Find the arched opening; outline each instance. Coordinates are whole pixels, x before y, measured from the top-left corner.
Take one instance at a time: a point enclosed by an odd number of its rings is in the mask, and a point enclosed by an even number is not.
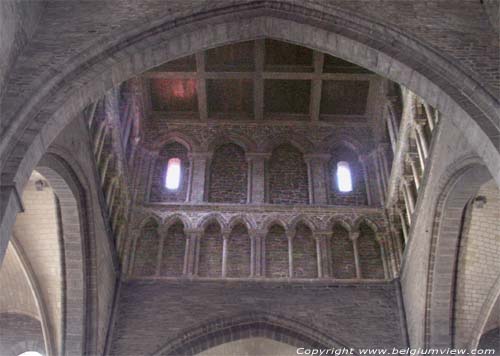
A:
[[[381,251],[379,243],[376,239],[375,231],[365,222],[361,222],[359,226],[358,248],[361,273],[362,278],[367,278],[384,279],[384,269],[382,259]]]
[[[231,341],[208,349],[198,354],[200,356],[232,356],[237,355],[260,356],[274,356],[278,355],[283,356],[293,356],[297,355],[297,347],[282,342],[260,337],[251,337],[246,339],[242,339],[235,341]]]
[[[436,206],[436,218],[433,229],[428,282],[428,293],[426,320],[426,345],[434,347],[448,347],[458,345],[463,341],[454,336],[454,332],[463,333],[465,329],[471,330],[465,321],[474,314],[478,319],[477,304],[483,305],[485,298],[481,288],[476,288],[482,296],[471,304],[472,314],[458,312],[458,308],[465,300],[470,299],[470,291],[457,290],[457,286],[467,285],[472,277],[478,270],[467,256],[468,244],[473,245],[484,238],[485,242],[492,238],[491,233],[482,232],[473,226],[477,223],[469,217],[489,211],[487,199],[476,195],[483,185],[486,193],[490,189],[499,189],[492,185],[484,184],[492,178],[484,166],[466,161],[452,171],[453,173],[445,184]],[[491,241],[477,251],[485,251],[485,255],[478,259],[488,261],[488,256],[493,246]],[[480,280],[486,279],[491,287],[492,283],[490,274],[492,266],[489,272],[482,271]],[[492,205],[495,210],[494,214],[499,214],[495,202],[498,198],[492,198]],[[458,261],[461,252],[464,265],[460,266]],[[474,203],[480,205],[484,204],[483,208],[475,210]],[[462,242],[466,243],[463,250],[459,248]],[[462,268],[462,273],[457,275],[457,268]],[[482,332],[475,327],[473,333]],[[462,267],[469,264],[466,272]],[[467,232],[465,241],[463,240],[464,232]]]
[[[453,319],[453,347],[465,347],[469,346],[474,335],[480,332],[486,333],[499,327],[500,316],[499,303],[490,311],[491,315],[484,326],[484,331],[476,330],[483,307],[487,302],[494,290],[494,286],[500,275],[500,261],[498,257],[498,251],[500,251],[500,191],[493,180],[489,180],[480,186],[474,197],[464,207],[461,232],[458,243],[457,269],[455,279],[455,289]],[[489,336],[484,336],[487,340]],[[500,334],[496,335],[500,338]]]
[[[173,338],[152,354],[156,356],[177,355],[216,355],[222,355],[226,352],[234,352],[230,355],[243,355],[241,346],[251,347],[249,351],[257,349],[261,351],[263,346],[270,346],[273,351],[272,355],[281,355],[280,351],[292,351],[296,354],[297,348],[314,349],[342,348],[347,346],[334,341],[312,325],[306,325],[269,313],[263,314],[255,312],[221,319],[213,320],[200,326],[187,330],[180,334],[178,338]],[[240,343],[229,345],[228,344],[237,341],[241,341]],[[269,354],[264,351],[264,355]]]
[[[277,224],[273,224],[269,229],[265,239],[265,276],[269,278],[285,278],[289,277],[289,263],[288,240],[285,230],[283,227]]]
[[[221,277],[222,273],[222,258],[223,240],[221,228],[218,222],[215,221],[210,223],[205,227],[203,235],[200,240],[199,245],[199,253],[198,276],[203,277]]]
[[[248,168],[245,156],[245,151],[238,145],[231,143],[219,146],[215,151],[212,160],[210,170],[208,200],[209,202],[232,203],[242,204],[247,202],[247,172]]]
[[[316,243],[311,230],[305,223],[299,223],[296,228],[295,235],[293,239],[293,278],[318,278],[318,271]]]
[[[249,277],[250,275],[251,242],[247,227],[242,223],[237,223],[232,229],[229,236],[228,247],[227,270],[227,277]]]
[[[162,253],[160,274],[163,276],[173,277],[183,275],[186,244],[186,236],[184,230],[183,222],[177,221],[168,228],[163,240],[163,244],[161,248]]]
[[[132,273],[135,276],[152,276],[157,273],[158,257],[158,252],[160,245],[159,226],[155,219],[150,218],[142,227],[140,233],[136,241],[135,250],[134,261]]]
[[[328,241],[329,245],[328,251],[330,252],[331,269],[333,278],[344,279],[349,279],[356,278],[356,273],[354,256],[353,243],[349,236],[349,231],[339,223],[335,223],[332,229],[332,233]]]
[[[163,146],[159,152],[152,172],[151,183],[151,188],[149,194],[149,200],[152,202],[182,202],[186,200],[189,172],[189,164],[188,151],[186,147],[180,143],[176,142],[172,142]]]
[[[309,204],[308,178],[307,167],[301,152],[291,144],[284,144],[277,147],[272,151],[272,155],[269,162],[269,191],[270,203],[277,204]]]

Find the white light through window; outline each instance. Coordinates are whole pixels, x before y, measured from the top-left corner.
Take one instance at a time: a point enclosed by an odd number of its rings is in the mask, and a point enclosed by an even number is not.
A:
[[[171,158],[168,162],[167,167],[167,171],[165,181],[165,185],[167,189],[172,190],[176,190],[179,188],[181,176],[181,165],[180,167],[181,160],[178,158]]]
[[[352,182],[351,173],[349,165],[349,163],[344,161],[341,161],[337,163],[337,179],[338,189],[342,192],[348,192],[352,191]]]
[[[26,351],[28,352],[24,352],[18,356],[42,356],[39,352],[33,351]]]

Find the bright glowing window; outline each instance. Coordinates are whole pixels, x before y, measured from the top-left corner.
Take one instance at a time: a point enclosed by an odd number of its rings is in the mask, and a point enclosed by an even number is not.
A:
[[[24,352],[18,356],[42,356],[39,352],[33,351],[26,351],[28,352]]]
[[[339,191],[344,192],[351,192],[352,190],[352,180],[350,167],[348,162],[344,161],[341,161],[337,163],[337,184]]]
[[[167,167],[167,171],[165,179],[165,187],[170,190],[176,190],[179,188],[181,177],[181,160],[178,158],[172,158],[168,160]]]

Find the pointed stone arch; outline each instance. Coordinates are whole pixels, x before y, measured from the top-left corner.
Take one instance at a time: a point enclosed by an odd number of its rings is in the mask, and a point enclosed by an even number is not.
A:
[[[60,58],[62,62],[55,71],[44,72],[35,80],[29,81],[33,87],[18,91],[25,95],[6,95],[11,101],[5,100],[7,128],[0,142],[1,166],[9,168],[4,170],[2,192],[6,202],[0,212],[3,236],[0,252],[3,257],[15,215],[21,209],[18,196],[35,165],[67,123],[89,104],[99,99],[107,90],[136,75],[170,60],[227,43],[267,37],[299,44],[352,62],[406,86],[454,122],[462,132],[467,132],[472,148],[480,154],[496,181],[500,183],[500,156],[494,142],[500,130],[498,123],[498,101],[488,86],[482,85],[477,74],[452,62],[428,43],[419,41],[389,25],[377,22],[336,6],[299,5],[291,1],[277,2],[263,2],[258,1],[205,8],[201,6],[185,17],[169,17],[123,32],[121,37],[96,42],[95,46],[69,58]],[[161,40],[172,34],[168,42]],[[15,90],[16,85],[6,86]],[[12,73],[12,79],[20,73]],[[217,17],[217,23],[210,22]],[[158,43],[166,44],[158,48]]]
[[[168,341],[152,354],[156,356],[171,355],[191,355],[199,353],[211,347],[228,342],[256,336],[263,337],[287,343],[293,346],[315,349],[348,348],[346,344],[340,341],[332,339],[319,329],[312,325],[307,325],[270,313],[250,312],[226,318],[214,320],[188,330],[183,330],[178,337]],[[186,334],[191,336],[186,338]]]

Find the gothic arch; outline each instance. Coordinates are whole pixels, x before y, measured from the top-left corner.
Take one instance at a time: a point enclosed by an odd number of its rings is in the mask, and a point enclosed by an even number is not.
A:
[[[360,226],[363,222],[364,223],[370,227],[375,234],[377,234],[380,230],[380,229],[377,224],[367,217],[365,216],[361,216],[355,220],[353,224],[354,228],[354,231],[359,231]]]
[[[313,143],[305,137],[298,137],[295,135],[288,135],[280,135],[277,137],[268,137],[265,143],[263,144],[262,148],[262,152],[271,154],[277,148],[283,145],[289,145],[300,151],[302,155],[314,152],[315,150]]]
[[[227,225],[222,215],[221,215],[217,213],[214,213],[207,215],[200,220],[196,225],[198,229],[203,230],[205,230],[207,226],[214,222],[218,224],[220,226],[221,230],[225,230],[227,226]]]
[[[253,337],[265,337],[290,344],[297,347],[330,349],[347,347],[345,343],[333,339],[322,331],[311,325],[307,325],[270,313],[251,312],[229,317],[210,321],[200,326],[181,332],[178,337],[168,341],[152,354],[156,356],[169,355],[193,355],[212,347],[228,342]]]
[[[250,152],[257,152],[257,145],[254,140],[247,136],[234,133],[227,132],[218,135],[202,146],[202,152],[209,152],[213,153],[216,148],[222,145],[231,143],[240,146],[245,152],[246,155]]]
[[[280,226],[286,231],[288,227],[288,225],[281,217],[273,215],[266,218],[260,225],[260,229],[266,232],[274,225],[278,225]]]
[[[89,286],[96,277],[91,266],[95,263],[93,233],[91,221],[93,213],[86,208],[91,205],[89,193],[87,189],[89,182],[81,181],[76,177],[85,177],[75,162],[70,163],[59,155],[63,152],[46,154],[40,162],[36,170],[46,178],[59,200],[64,250],[63,261],[64,265],[70,264],[73,268],[64,268],[63,283],[74,287],[65,289],[63,300],[66,320],[63,337],[63,343],[66,353],[81,353],[90,352],[94,347],[96,329],[93,324],[97,321],[92,312],[88,312],[96,302],[94,293],[90,291]]]
[[[238,215],[231,217],[227,224],[227,228],[232,231],[232,228],[238,224],[243,224],[249,231],[252,230],[256,229],[256,224],[251,217],[243,215]]]
[[[164,146],[171,143],[175,142],[180,144],[184,146],[189,153],[196,152],[200,151],[200,143],[196,139],[189,135],[181,132],[175,131],[171,131],[163,137],[156,142],[153,147],[156,150],[160,150]]]
[[[89,104],[97,100],[109,89],[141,72],[170,60],[227,43],[266,37],[291,42],[334,55],[357,64],[407,87],[452,120],[462,132],[467,132],[472,148],[480,154],[496,181],[500,183],[500,156],[493,142],[500,131],[498,124],[498,102],[488,86],[482,85],[476,73],[455,64],[428,44],[405,35],[396,29],[334,6],[325,7],[309,5],[300,5],[284,0],[280,2],[249,2],[210,8],[208,17],[206,7],[198,8],[189,16],[156,21],[124,32],[121,37],[96,42],[96,46],[67,60],[54,71],[41,73],[39,78],[31,81],[33,87],[23,91],[26,96],[6,95],[12,102],[4,100],[7,128],[0,142],[1,166],[9,168],[3,172],[4,192],[7,203],[2,208],[2,228],[5,232],[0,251],[3,257],[15,214],[20,210],[18,194],[27,181],[29,174],[51,143],[68,122]],[[160,40],[168,35],[173,35],[168,42]],[[209,21],[216,17],[220,18],[217,24]],[[158,43],[165,43],[164,47],[158,47]]]
[[[327,222],[326,226],[326,230],[331,231],[335,225],[339,225],[343,227],[346,231],[350,232],[353,231],[353,226],[349,220],[341,216],[334,216]]]
[[[313,234],[317,229],[316,225],[306,216],[302,214],[300,214],[288,222],[287,226],[287,230],[291,232],[295,232],[295,230],[297,227],[297,225],[301,223],[305,225],[310,229]]]
[[[43,298],[39,283],[35,275],[27,257],[16,238],[13,235],[10,242],[14,253],[17,257],[21,265],[32,292],[34,300],[38,309],[45,347],[45,352],[48,354],[55,354],[54,346],[55,340],[49,324],[50,323],[47,308],[43,300]]]
[[[462,224],[461,223],[465,207],[474,196],[481,185],[489,180],[491,176],[485,166],[479,163],[475,157],[465,157],[450,166],[442,180],[442,189],[435,208],[434,215],[436,216],[432,232],[427,284],[427,304],[425,320],[425,345],[435,347],[447,347],[452,346],[453,330],[452,319],[455,290],[455,279],[458,245],[461,233]]]
[[[171,226],[178,222],[179,222],[183,225],[185,229],[189,229],[192,228],[192,225],[189,217],[182,213],[176,213],[166,217],[163,221],[162,225],[161,223],[162,230],[166,231]]]

